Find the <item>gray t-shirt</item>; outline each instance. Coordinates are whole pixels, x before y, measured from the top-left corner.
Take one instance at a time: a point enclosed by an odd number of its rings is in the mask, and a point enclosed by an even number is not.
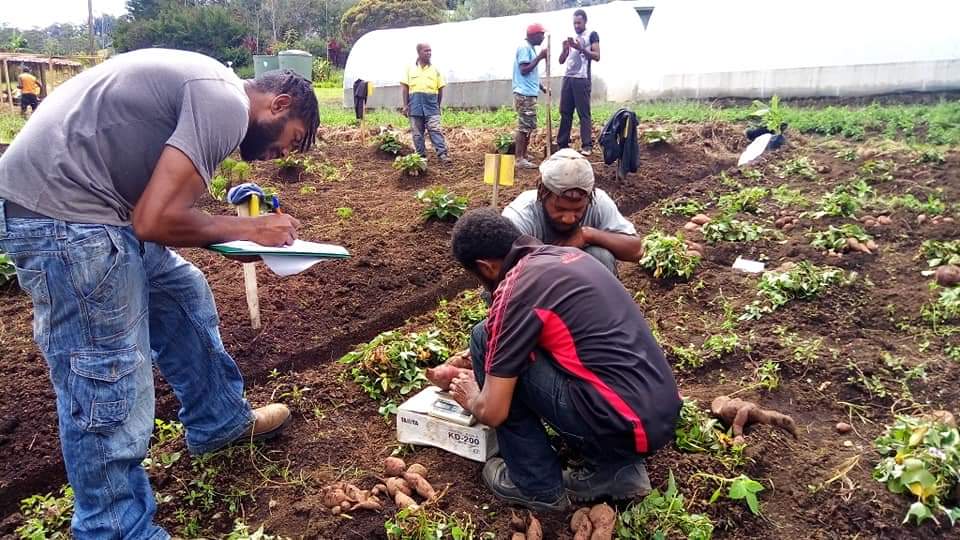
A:
[[[507,218],[524,234],[532,236],[547,244],[553,244],[559,238],[554,238],[552,230],[546,223],[546,216],[541,202],[537,200],[537,190],[530,190],[522,193],[503,210],[502,215]],[[594,190],[593,200],[585,212],[581,225],[605,231],[630,235],[636,235],[636,230],[633,224],[622,215],[614,202],[606,192],[598,188]]]
[[[68,80],[51,93],[33,115],[0,160],[0,196],[36,213],[66,221],[124,226],[131,222],[131,213],[148,182],[165,144],[176,148],[188,156],[205,182],[209,181],[219,163],[239,146],[247,131],[250,105],[241,79],[216,60],[197,53],[160,49],[146,49],[119,55]]]
[[[592,61],[587,53],[581,52],[571,48],[565,63],[565,77],[576,78],[591,78],[590,67]],[[578,34],[574,38],[584,50],[590,51],[593,43],[599,43],[599,35],[595,32],[589,32],[585,30],[582,34]]]

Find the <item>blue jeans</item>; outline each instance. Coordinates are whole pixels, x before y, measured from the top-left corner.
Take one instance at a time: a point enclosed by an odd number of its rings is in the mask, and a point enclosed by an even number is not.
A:
[[[235,363],[222,346],[213,295],[201,272],[174,252],[162,246],[138,241],[130,227],[69,223],[52,219],[6,218],[0,198],[0,247],[14,262],[21,287],[31,295],[34,307],[33,336],[47,363],[55,391],[62,450],[67,476],[75,495],[72,532],[75,539],[167,539],[170,535],[152,522],[156,506],[147,475],[141,464],[147,452],[154,421],[153,361],[180,401],[179,417],[186,428],[186,444],[193,454],[219,449],[251,429],[254,416],[243,394],[243,380]]]
[[[545,421],[571,447],[582,454],[587,460],[611,465],[636,461],[640,457],[635,453],[629,437],[613,439],[597,437],[580,413],[573,407],[570,397],[571,385],[580,383],[559,368],[552,356],[540,349],[535,349],[533,360],[525,371],[519,376],[507,418],[496,430],[500,454],[505,461],[510,478],[525,496],[544,502],[553,502],[563,494],[562,467],[558,454],[552,447],[544,425]],[[473,328],[469,346],[476,380],[481,387],[485,378],[484,359],[487,348],[487,335],[484,320]]]
[[[427,158],[424,130],[428,132],[432,143],[438,156],[445,156],[448,150],[445,141],[441,128],[441,119],[440,115],[434,115],[430,116],[409,116],[411,126],[412,136],[415,149],[420,156]]]

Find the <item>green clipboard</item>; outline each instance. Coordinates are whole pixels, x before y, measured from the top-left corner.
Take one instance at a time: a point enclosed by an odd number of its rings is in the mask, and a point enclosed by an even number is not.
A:
[[[295,240],[292,245],[281,247],[274,247],[264,246],[248,241],[236,241],[209,245],[206,249],[227,255],[249,255],[253,256],[264,255],[337,259],[345,259],[350,257],[349,251],[344,247],[332,244],[324,244],[299,240]]]

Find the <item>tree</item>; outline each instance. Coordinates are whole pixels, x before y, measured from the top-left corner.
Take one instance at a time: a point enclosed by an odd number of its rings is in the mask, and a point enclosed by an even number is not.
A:
[[[350,42],[354,42],[361,36],[371,31],[382,29],[435,24],[441,22],[444,18],[443,13],[438,4],[435,0],[361,0],[358,4],[348,10],[341,20],[341,31],[345,39]]]
[[[243,47],[244,38],[249,34],[249,29],[234,18],[227,8],[216,5],[196,7],[179,7],[161,10],[156,17],[140,20],[123,20],[118,24],[114,34],[114,46],[121,52],[143,48],[162,47],[199,52],[224,62],[231,61],[236,66],[241,66],[250,62],[249,52]]]

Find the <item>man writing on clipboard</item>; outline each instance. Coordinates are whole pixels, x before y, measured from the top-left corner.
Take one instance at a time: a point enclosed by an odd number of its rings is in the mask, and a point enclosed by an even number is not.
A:
[[[573,21],[576,36],[567,38],[563,43],[563,47],[559,58],[560,63],[565,64],[566,71],[563,80],[559,109],[561,118],[558,130],[557,144],[560,149],[569,147],[574,109],[578,113],[581,139],[581,153],[587,157],[592,153],[591,86],[592,79],[591,64],[600,60],[599,39],[597,32],[586,32],[587,16],[585,10],[579,9],[574,12]]]

